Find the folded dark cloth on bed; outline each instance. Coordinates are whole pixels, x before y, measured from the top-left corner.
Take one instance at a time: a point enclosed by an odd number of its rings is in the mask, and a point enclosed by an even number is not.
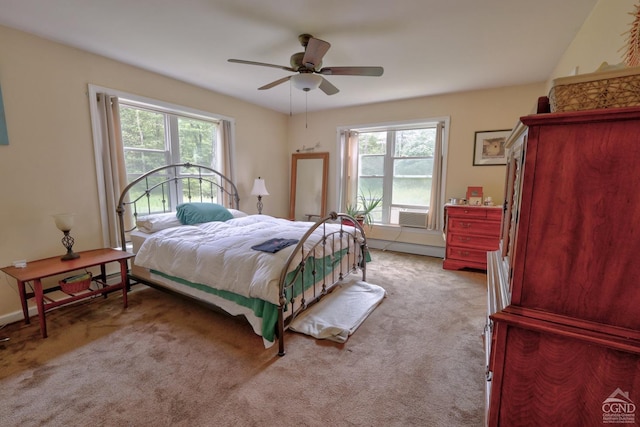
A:
[[[266,252],[275,253],[291,245],[297,244],[299,240],[294,239],[273,238],[262,243],[258,245],[252,246],[252,249]]]

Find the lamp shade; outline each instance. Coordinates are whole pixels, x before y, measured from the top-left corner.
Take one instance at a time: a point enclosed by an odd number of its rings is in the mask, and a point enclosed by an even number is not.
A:
[[[317,74],[309,73],[300,73],[291,77],[291,81],[294,87],[301,90],[306,91],[312,90],[318,88],[322,82],[323,78]]]
[[[258,196],[264,196],[269,195],[269,194],[266,188],[265,181],[266,180],[259,178],[254,180],[254,183],[253,188],[251,192],[251,195]]]
[[[60,214],[53,215],[54,220],[57,228],[62,231],[70,231],[74,224],[74,219],[75,213],[62,213]]]

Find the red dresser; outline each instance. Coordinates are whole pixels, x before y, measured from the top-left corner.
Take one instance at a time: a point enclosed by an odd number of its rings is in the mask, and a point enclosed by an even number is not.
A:
[[[445,205],[445,212],[446,223],[445,227],[446,245],[446,253],[442,268],[453,270],[468,268],[487,270],[487,251],[495,251],[499,246],[502,211],[501,207],[453,205]]]

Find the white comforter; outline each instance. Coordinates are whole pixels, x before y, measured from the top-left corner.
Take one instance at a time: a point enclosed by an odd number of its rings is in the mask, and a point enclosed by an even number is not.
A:
[[[243,296],[262,299],[277,305],[279,301],[279,280],[281,271],[287,259],[297,245],[293,245],[274,253],[261,252],[250,248],[273,238],[300,239],[314,223],[308,222],[295,222],[263,215],[252,215],[247,217],[231,219],[225,222],[213,222],[172,228],[160,231],[147,238],[136,255],[135,261],[137,265],[196,283],[207,285],[217,289],[230,291]],[[307,250],[322,237],[322,225],[313,234],[304,246]],[[328,229],[339,230],[340,224],[327,224]],[[325,255],[330,255],[329,244]]]

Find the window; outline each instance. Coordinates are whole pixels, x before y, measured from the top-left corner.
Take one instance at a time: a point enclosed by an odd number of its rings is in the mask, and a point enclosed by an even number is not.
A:
[[[433,203],[440,204],[442,164],[442,150],[444,138],[445,121],[440,120],[409,124],[361,127],[342,132],[348,166],[345,173],[348,183],[344,189],[343,201],[345,205],[353,204],[355,200],[382,198],[382,202],[371,214],[374,223],[399,225],[400,221],[400,212],[424,213],[426,217],[433,208],[438,209]]]
[[[219,169],[216,154],[219,150],[217,141],[218,129],[217,122],[139,107],[125,100],[120,100],[120,117],[126,173],[128,183],[148,171],[164,165],[186,162],[208,166]],[[177,192],[170,186],[170,193],[167,200],[158,192],[155,201],[152,197],[149,201],[152,212],[163,212],[186,200],[187,187]],[[136,194],[135,187],[131,193]]]
[[[188,117],[139,107],[124,100],[120,100],[120,118],[127,177],[129,182],[147,171],[167,164],[189,162],[218,168],[216,153],[218,149],[217,134],[217,122]]]
[[[234,181],[234,122],[232,118],[221,116],[198,110],[89,84],[89,101],[94,141],[94,152],[98,185],[98,195],[104,244],[113,247],[120,247],[122,243],[118,231],[118,218],[116,213],[121,192],[130,183],[142,174],[158,167],[175,163],[192,163],[212,167]],[[188,189],[177,186],[169,190],[167,197],[159,195],[158,200],[149,200],[149,211],[164,211],[172,209],[188,197]],[[177,173],[191,173],[186,169]]]

